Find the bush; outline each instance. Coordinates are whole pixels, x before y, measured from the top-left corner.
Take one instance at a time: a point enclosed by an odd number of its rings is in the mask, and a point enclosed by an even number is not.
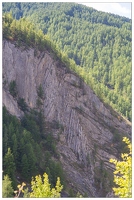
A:
[[[17,104],[18,102],[18,105],[23,112],[24,110],[24,112],[28,110],[27,105],[24,99],[25,98],[19,98]]]
[[[9,91],[11,95],[15,98],[17,95],[17,88],[15,80],[14,80],[10,82],[9,87]]]

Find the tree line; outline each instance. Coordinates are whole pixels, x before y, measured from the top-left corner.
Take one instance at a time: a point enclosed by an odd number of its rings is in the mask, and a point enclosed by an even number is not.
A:
[[[85,82],[89,84],[98,96],[101,94],[100,98],[101,98],[119,112],[131,121],[132,115],[131,97],[132,91],[132,78],[131,80],[132,70],[131,64],[132,40],[131,31],[132,27],[131,20],[127,18],[102,12],[99,12],[93,9],[78,4],[70,3],[3,3],[3,12],[12,11],[14,17],[21,20],[25,17],[36,26],[37,30],[41,29],[44,34],[47,34],[46,38],[48,46],[58,53],[57,55],[63,59],[75,71],[83,78]],[[41,43],[43,49],[46,43]],[[36,38],[37,44],[39,44],[38,37]],[[40,31],[41,39],[43,36]],[[33,40],[35,36],[31,36]]]
[[[94,60],[95,65],[92,65],[90,69],[85,67],[77,66],[73,58],[69,58],[66,52],[61,52],[54,42],[51,41],[48,35],[44,35],[42,31],[35,28],[33,24],[32,24],[24,18],[22,18],[18,21],[12,18],[10,14],[6,14],[3,18],[3,37],[7,38],[11,40],[15,40],[17,43],[17,45],[25,45],[28,49],[30,46],[35,48],[35,51],[38,50],[42,51],[46,49],[53,53],[55,59],[59,59],[68,67],[77,73],[95,92],[97,96],[110,105],[115,109],[121,114],[122,114],[126,117],[131,121],[131,64],[131,60],[129,54],[126,60],[124,56],[120,56],[121,60],[114,59],[118,67],[114,64],[110,67],[106,62],[113,62],[113,58],[112,60],[106,59],[106,57],[110,51],[106,46],[105,51],[103,58],[105,59],[105,63],[101,56],[100,58],[103,64],[102,67]],[[92,54],[90,61],[94,58],[95,60],[95,54]],[[122,62],[123,64],[122,70],[119,69]],[[100,49],[100,52],[103,53],[103,50]],[[108,77],[111,77],[111,83]],[[106,73],[105,71],[104,67],[106,69]],[[131,44],[130,47],[131,50]]]

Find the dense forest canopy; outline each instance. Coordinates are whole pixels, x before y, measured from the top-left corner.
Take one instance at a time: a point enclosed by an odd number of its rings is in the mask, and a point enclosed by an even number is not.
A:
[[[61,164],[58,161],[58,156],[56,148],[56,142],[53,137],[52,132],[46,131],[45,127],[46,127],[44,118],[41,112],[39,112],[32,110],[26,114],[26,112],[24,116],[20,121],[16,117],[9,114],[5,107],[3,107],[3,171],[4,175],[8,175],[12,182],[13,189],[16,189],[17,185],[17,181],[16,177],[20,177],[26,181],[27,183],[31,181],[32,176],[39,174],[44,174],[44,169],[49,176],[51,186],[54,186],[57,180],[57,177],[60,177],[63,185],[65,178]]]
[[[67,62],[71,62],[75,61],[76,66],[74,67],[76,72],[89,84],[98,96],[131,121],[131,110],[132,76],[132,68],[131,64],[132,52],[132,31],[131,33],[132,25],[130,19],[116,15],[97,11],[95,9],[74,3],[3,3],[3,13],[11,11],[14,18],[24,20],[24,17],[35,25],[37,29],[41,29],[43,32],[38,33],[42,36],[37,38],[37,45],[39,42],[40,38],[42,38],[44,33],[48,35],[52,44],[53,42],[53,48],[57,48],[62,54],[66,55]],[[25,33],[23,32],[23,39],[25,40]],[[30,32],[31,36],[31,39],[35,39]],[[25,42],[29,42],[28,38]],[[14,24],[18,22],[13,21]],[[13,27],[13,25],[9,28]]]

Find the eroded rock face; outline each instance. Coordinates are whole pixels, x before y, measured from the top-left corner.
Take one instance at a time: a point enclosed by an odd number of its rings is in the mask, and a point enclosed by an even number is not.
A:
[[[9,109],[10,113],[10,114],[14,115],[18,118],[20,118],[25,114],[18,108],[18,104],[17,103],[8,91],[5,91],[3,88],[3,95],[2,93],[3,97],[3,103],[6,107],[8,111]]]
[[[113,166],[109,163],[109,159],[112,158],[117,157],[118,153],[118,149],[116,143],[113,142],[114,134],[130,136],[131,134],[131,124],[126,121],[115,112],[105,106],[88,86],[75,74],[58,61],[54,60],[48,52],[39,53],[39,51],[35,57],[33,49],[25,50],[15,47],[15,45],[7,41],[3,41],[3,83],[6,79],[6,83],[3,88],[3,103],[7,108],[11,114],[15,114],[16,116],[20,116],[23,114],[17,106],[17,104],[8,91],[8,86],[12,80],[16,80],[18,95],[20,98],[24,98],[30,108],[37,108],[37,101],[38,97],[37,90],[41,83],[44,92],[43,105],[43,110],[47,121],[56,121],[63,125],[64,129],[60,137],[60,140],[58,144],[58,148],[61,156],[60,157],[63,167],[66,171],[69,180],[81,193],[85,193],[89,196],[97,197],[106,196],[109,191],[103,190],[102,181],[100,179],[100,183],[96,182],[96,176],[102,164],[104,169],[110,171]]]

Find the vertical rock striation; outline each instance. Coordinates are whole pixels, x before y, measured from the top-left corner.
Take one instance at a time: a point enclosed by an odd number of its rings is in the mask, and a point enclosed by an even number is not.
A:
[[[102,187],[102,181],[101,176],[97,175],[101,182],[97,183],[96,176],[103,164],[103,169],[107,170],[109,174],[113,169],[112,166],[109,162],[110,157],[118,157],[118,147],[115,141],[114,144],[114,134],[131,137],[131,124],[116,113],[116,112],[104,105],[89,87],[73,72],[68,69],[61,63],[57,60],[54,60],[50,54],[46,51],[42,53],[38,52],[36,56],[35,55],[34,49],[23,50],[23,47],[17,47],[8,41],[4,40],[3,43],[3,105],[5,105],[11,114],[13,114],[19,117],[23,115],[23,113],[17,106],[17,102],[9,93],[9,85],[12,80],[16,80],[18,95],[20,98],[24,98],[27,104],[31,108],[37,108],[37,102],[38,96],[37,91],[40,84],[41,84],[44,93],[43,104],[43,110],[47,121],[56,121],[63,125],[64,129],[57,147],[60,153],[60,158],[67,175],[69,181],[71,181],[71,187],[76,187],[81,192],[93,197],[106,196],[109,191],[103,190]]]

